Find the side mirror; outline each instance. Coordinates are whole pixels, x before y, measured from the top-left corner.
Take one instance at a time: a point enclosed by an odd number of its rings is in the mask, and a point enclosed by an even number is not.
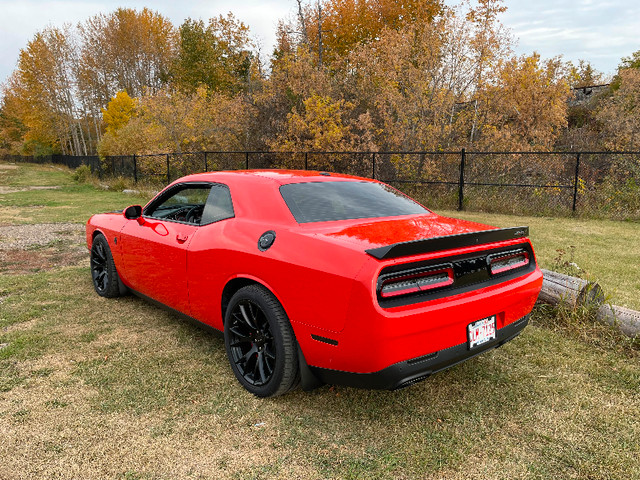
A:
[[[142,207],[139,205],[133,205],[131,206],[130,206],[124,210],[123,214],[128,220],[139,219],[142,215]]]

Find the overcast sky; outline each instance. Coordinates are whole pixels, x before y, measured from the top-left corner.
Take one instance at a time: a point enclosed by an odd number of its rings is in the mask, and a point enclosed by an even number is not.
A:
[[[620,59],[640,49],[640,3],[636,0],[505,0],[509,10],[500,18],[518,40],[517,53],[539,52],[544,58],[561,55],[568,60],[586,59],[597,69],[608,74],[614,73]],[[192,1],[149,0],[145,1],[117,0],[90,1],[70,0],[0,0],[0,82],[4,81],[15,67],[19,52],[35,33],[48,25],[61,26],[65,23],[76,24],[100,12],[107,13],[121,6],[139,8],[147,6],[168,17],[178,27],[186,17],[205,19],[232,11],[235,16],[250,26],[253,36],[261,41],[264,53],[271,53],[277,20],[295,12],[296,0],[276,0],[270,1],[248,0],[239,1],[227,0]],[[446,0],[450,5],[454,0]]]

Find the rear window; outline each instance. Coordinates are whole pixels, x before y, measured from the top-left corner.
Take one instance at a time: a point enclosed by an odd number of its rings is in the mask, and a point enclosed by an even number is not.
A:
[[[367,218],[373,218],[430,213],[426,209],[388,186],[376,183],[364,182],[310,182],[283,185],[280,189],[281,194],[294,217],[298,223],[305,223]]]

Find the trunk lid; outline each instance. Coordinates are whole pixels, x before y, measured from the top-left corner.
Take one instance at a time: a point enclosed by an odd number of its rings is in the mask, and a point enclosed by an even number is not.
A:
[[[306,224],[300,225],[300,233],[321,237],[329,241],[345,245],[357,246],[360,250],[364,251],[401,243],[410,242],[496,229],[493,227],[474,222],[440,216],[435,214],[427,214],[388,218],[382,218]]]

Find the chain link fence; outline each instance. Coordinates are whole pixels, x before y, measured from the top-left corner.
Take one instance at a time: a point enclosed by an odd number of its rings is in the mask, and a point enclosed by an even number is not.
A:
[[[100,159],[96,156],[2,157],[6,161],[30,161],[64,164],[72,168],[87,164],[99,177],[124,177],[140,183],[162,186],[188,174],[208,171],[271,168],[313,170],[342,173],[377,179],[392,185],[433,209],[470,210],[516,214],[593,216],[616,219],[640,220],[640,152],[476,152],[463,150],[457,151],[435,152],[204,152],[122,156]]]

